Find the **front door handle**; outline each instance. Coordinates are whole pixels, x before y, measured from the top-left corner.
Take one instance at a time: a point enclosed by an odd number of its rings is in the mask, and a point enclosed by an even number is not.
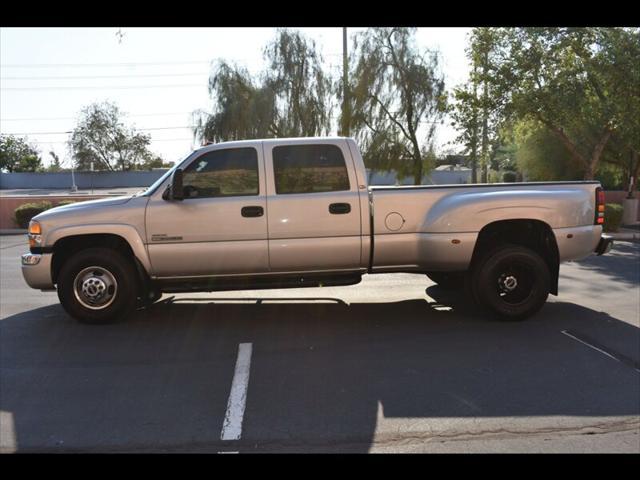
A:
[[[351,209],[351,207],[349,203],[333,203],[329,205],[329,212],[332,214],[345,214],[350,213]]]
[[[259,217],[263,216],[264,212],[263,207],[261,206],[246,206],[241,209],[241,213],[243,217]]]

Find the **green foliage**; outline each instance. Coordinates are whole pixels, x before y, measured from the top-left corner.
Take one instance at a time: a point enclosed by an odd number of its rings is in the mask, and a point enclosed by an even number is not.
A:
[[[464,146],[466,152],[470,157],[470,165],[473,170],[472,175],[472,182],[476,183],[476,168],[479,164],[483,169],[496,168],[495,157],[497,150],[501,143],[499,136],[502,119],[500,115],[500,96],[496,94],[496,87],[491,76],[492,65],[497,62],[496,57],[499,53],[499,44],[500,36],[498,30],[486,27],[473,29],[470,38],[470,43],[466,52],[472,68],[469,78],[466,84],[455,87],[452,96],[454,101],[449,110],[452,121],[452,125],[458,129],[459,134],[456,141]]]
[[[429,168],[428,158],[437,124],[442,118],[446,110],[446,99],[443,75],[440,70],[438,55],[435,51],[420,52],[415,44],[415,28],[391,28],[370,28],[355,37],[353,50],[354,66],[349,74],[351,81],[349,98],[351,117],[348,122],[362,150],[366,166],[376,170],[397,170],[399,177],[412,176],[417,185]]]
[[[153,161],[158,157],[148,150],[151,139],[150,135],[136,132],[134,128],[127,128],[122,121],[122,114],[116,105],[108,102],[91,104],[82,110],[80,119],[69,140],[69,147],[76,164],[78,170],[90,170],[92,161],[95,170],[124,171],[137,169],[148,161]]]
[[[77,201],[73,200],[65,200],[58,202],[55,207],[62,206],[77,203]]]
[[[528,181],[547,181],[578,180],[582,178],[584,166],[576,162],[566,150],[562,142],[540,123],[533,121],[523,121],[517,123],[514,129],[514,135],[517,146],[516,159],[519,168],[526,176]]]
[[[247,69],[220,61],[215,67],[209,81],[209,92],[214,101],[214,109],[212,115],[202,111],[194,112],[194,120],[196,124],[194,134],[202,140],[208,140],[216,142],[234,140],[274,137],[276,132],[274,123],[275,111],[275,94],[267,88],[255,85]]]
[[[36,148],[28,144],[26,139],[10,135],[0,135],[0,170],[5,170],[8,172],[34,172],[42,170],[42,161]]]
[[[28,224],[33,217],[53,207],[51,203],[47,201],[42,202],[22,204],[14,210],[14,221],[19,227],[24,229],[28,228]]]
[[[149,152],[148,154],[144,155],[141,162],[138,166],[137,170],[149,170],[157,168],[159,169],[164,168],[170,168],[175,164],[172,162],[166,162],[158,155],[153,154]]]
[[[502,182],[508,183],[512,183],[517,181],[517,176],[516,172],[510,171],[505,171],[502,175]]]
[[[331,83],[328,75],[322,70],[322,58],[317,50],[315,43],[297,32],[284,29],[279,31],[276,38],[263,50],[268,67],[256,82],[245,68],[219,61],[216,65],[209,80],[209,92],[215,105],[211,114],[201,111],[194,112],[195,127],[194,134],[201,140],[222,141],[257,138],[315,136],[325,135],[329,133],[332,101],[331,96]]]
[[[59,157],[54,151],[49,151],[49,155],[51,156],[52,160],[52,162],[46,169],[47,172],[53,172],[51,173],[59,172],[63,171]]]
[[[622,221],[623,213],[623,206],[619,204],[610,204],[605,204],[605,219],[603,229],[606,232],[614,232],[618,231]]]
[[[322,59],[314,41],[308,39],[298,32],[284,29],[279,31],[276,39],[265,48],[264,53],[270,67],[265,74],[265,86],[275,94],[277,116],[275,124],[277,136],[297,137],[302,136],[313,136],[327,134],[330,128],[331,102],[331,81],[322,68]]]
[[[614,132],[630,139],[639,137],[637,113],[640,99],[640,49],[638,45],[640,32],[639,28],[555,28],[528,27],[494,29],[498,53],[490,66],[487,78],[492,84],[503,115],[519,120],[535,120],[541,123],[560,140],[572,159],[581,166],[584,178],[591,179],[597,168],[603,150]]]
[[[627,179],[625,172],[619,165],[607,163],[602,163],[596,172],[595,179],[599,181],[605,190],[625,190],[627,187],[626,183]]]

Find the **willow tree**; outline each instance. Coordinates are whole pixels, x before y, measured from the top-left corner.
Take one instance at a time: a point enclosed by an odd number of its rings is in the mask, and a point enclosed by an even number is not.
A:
[[[255,78],[246,68],[220,61],[216,63],[209,79],[209,92],[213,102],[213,111],[209,113],[202,111],[194,112],[196,126],[193,133],[202,140],[220,141],[272,137],[294,137],[327,135],[331,127],[331,112],[332,108],[331,83],[322,66],[323,61],[315,43],[298,32],[284,29],[278,31],[275,39],[262,50],[267,67]]]
[[[352,52],[354,60],[350,78],[350,119],[351,129],[360,142],[367,166],[377,169],[396,170],[399,177],[412,176],[415,184],[420,184],[423,176],[429,167],[428,159],[432,146],[436,127],[446,111],[446,100],[444,80],[440,70],[437,52],[428,50],[422,51],[415,44],[415,28],[371,28],[355,36]]]
[[[275,95],[275,124],[277,137],[297,137],[327,135],[331,128],[332,95],[330,78],[324,71],[322,66],[323,60],[314,41],[307,38],[298,32],[284,29],[279,31],[275,40],[264,49],[264,56],[268,63],[268,67],[264,74],[264,86]]]
[[[214,142],[277,136],[277,130],[275,110],[275,96],[272,90],[256,84],[246,68],[230,64],[225,61],[218,61],[214,67],[209,82],[209,92],[214,100],[214,108],[212,113],[201,111],[194,112],[195,132],[200,139]]]

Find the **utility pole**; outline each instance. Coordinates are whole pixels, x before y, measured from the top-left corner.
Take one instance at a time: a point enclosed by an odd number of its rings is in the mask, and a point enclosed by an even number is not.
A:
[[[347,27],[343,27],[343,92],[342,115],[342,136],[346,137],[350,136],[350,117],[348,97],[348,65],[347,42]]]

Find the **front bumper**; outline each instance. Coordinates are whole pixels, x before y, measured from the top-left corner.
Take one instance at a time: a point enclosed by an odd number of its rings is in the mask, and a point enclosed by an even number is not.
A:
[[[27,284],[32,288],[44,290],[50,290],[55,288],[52,279],[51,268],[52,254],[48,253],[44,254],[36,254],[29,253],[22,255],[22,274]]]
[[[594,252],[599,256],[608,253],[611,249],[613,245],[613,237],[609,235],[602,234],[599,242]]]

